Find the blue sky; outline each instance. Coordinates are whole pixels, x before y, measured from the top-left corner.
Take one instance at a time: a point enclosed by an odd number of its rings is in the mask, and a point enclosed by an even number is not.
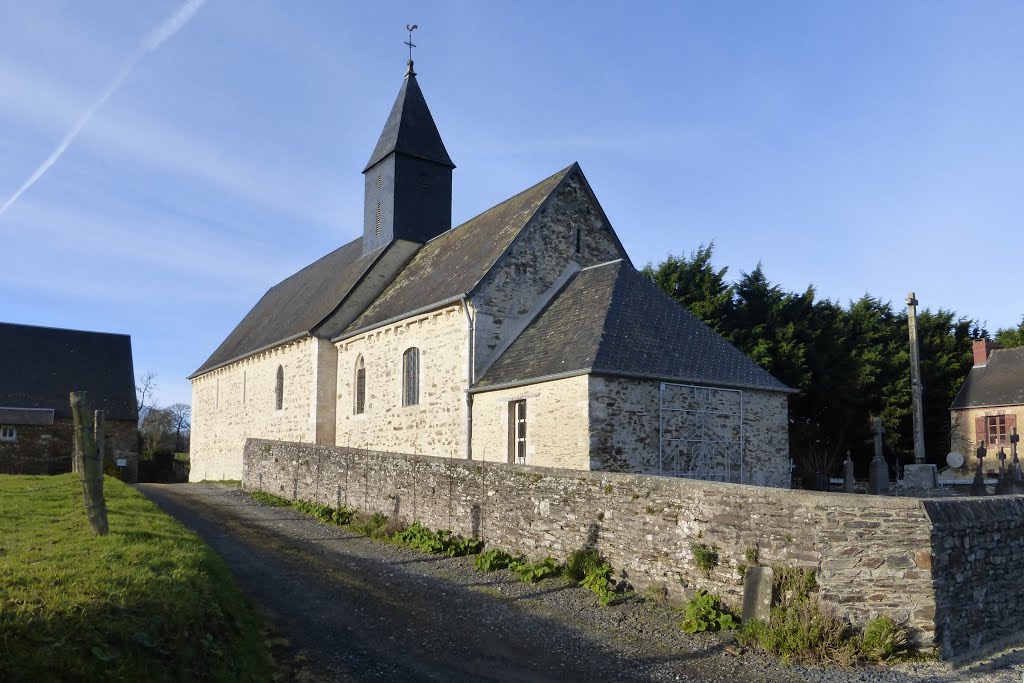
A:
[[[404,24],[417,23],[415,59],[419,80],[455,164],[454,219],[456,225],[572,162],[580,162],[635,265],[716,242],[715,261],[736,276],[762,262],[769,279],[792,291],[814,284],[820,296],[845,301],[867,292],[898,305],[912,289],[925,307],[950,309],[998,328],[1021,320],[1024,187],[1024,4],[994,2],[781,2],[551,3],[417,2],[364,3],[207,0],[173,36],[153,33],[183,6],[176,0],[0,3],[0,206],[16,192],[121,74],[122,81],[43,176],[0,215],[0,321],[130,333],[137,373],[157,372],[161,404],[190,400],[187,375],[199,366],[269,286],[360,234],[363,169],[405,72]]]

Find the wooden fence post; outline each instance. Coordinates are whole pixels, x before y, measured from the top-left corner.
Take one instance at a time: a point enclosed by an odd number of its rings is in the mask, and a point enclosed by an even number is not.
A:
[[[103,472],[102,445],[97,450],[97,441],[102,444],[104,430],[104,420],[102,411],[97,411],[95,416],[94,431],[89,429],[87,421],[92,422],[92,416],[89,409],[87,395],[83,390],[70,393],[70,403],[73,417],[75,449],[74,458],[79,461],[79,469],[86,509],[91,528],[95,535],[106,535],[109,529],[103,492]]]

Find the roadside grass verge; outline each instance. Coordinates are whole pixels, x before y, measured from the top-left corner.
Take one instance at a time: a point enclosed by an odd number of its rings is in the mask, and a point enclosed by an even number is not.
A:
[[[222,560],[197,537],[133,489],[108,476],[104,482],[110,526],[108,537],[93,537],[87,522],[78,474],[45,477],[0,475],[0,652],[0,681],[99,680],[132,681],[270,681],[270,659],[264,643],[264,622],[241,592]]]

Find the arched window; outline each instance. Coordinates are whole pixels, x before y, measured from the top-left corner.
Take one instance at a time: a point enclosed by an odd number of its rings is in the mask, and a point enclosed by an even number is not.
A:
[[[283,366],[279,365],[276,376],[275,397],[275,410],[282,410],[283,406],[284,380],[284,375]]]
[[[419,358],[420,354],[419,349],[415,347],[411,347],[404,352],[403,357],[403,406],[416,405],[419,403]]]
[[[354,414],[363,414],[365,411],[365,365],[363,357],[359,356],[356,362],[355,368],[354,397],[354,405],[353,410]]]

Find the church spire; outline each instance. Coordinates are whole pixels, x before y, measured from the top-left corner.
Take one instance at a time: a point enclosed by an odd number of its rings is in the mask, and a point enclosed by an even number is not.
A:
[[[422,243],[451,228],[451,201],[452,171],[455,166],[448,154],[418,83],[413,67],[411,33],[415,26],[406,26],[410,33],[410,56],[402,85],[377,143],[363,172],[365,177],[363,250],[366,254],[399,238]]]
[[[417,81],[412,60],[409,60],[403,83],[380,137],[368,163],[363,173],[392,153],[397,153],[438,163],[454,169],[455,167],[447,152]]]

